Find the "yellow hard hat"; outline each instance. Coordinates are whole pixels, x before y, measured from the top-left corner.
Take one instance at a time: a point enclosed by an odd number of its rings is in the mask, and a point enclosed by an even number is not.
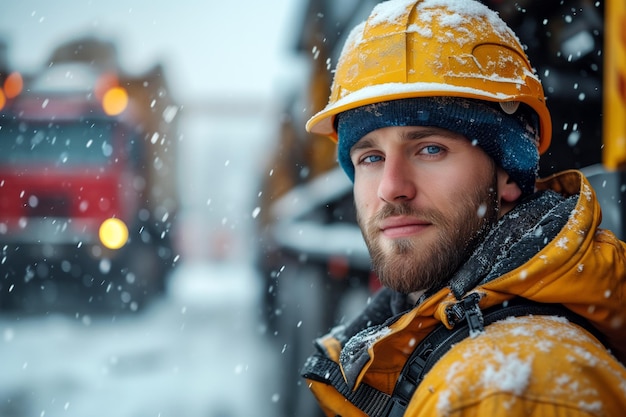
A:
[[[539,120],[539,153],[545,152],[550,144],[552,127],[550,115],[546,105],[543,89],[518,39],[494,11],[477,2],[468,1],[416,0],[390,0],[377,5],[367,20],[353,29],[347,40],[337,64],[328,105],[306,123],[307,131],[326,136],[338,141],[334,119],[337,114],[369,104],[405,98],[446,96],[476,99],[499,103],[506,113],[514,112],[521,101],[537,112]]]

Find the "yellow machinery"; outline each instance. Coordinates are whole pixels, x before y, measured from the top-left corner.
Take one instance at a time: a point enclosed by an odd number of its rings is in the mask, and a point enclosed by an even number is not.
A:
[[[604,95],[603,140],[604,147],[602,157],[605,168],[609,170],[626,170],[626,3],[622,0],[608,0],[605,6],[605,43],[604,52],[605,56],[604,81],[603,91]]]

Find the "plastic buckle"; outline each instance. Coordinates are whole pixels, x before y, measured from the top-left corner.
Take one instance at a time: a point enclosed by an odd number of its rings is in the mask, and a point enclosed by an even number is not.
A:
[[[474,293],[462,300],[463,306],[465,313],[465,317],[468,323],[470,336],[474,336],[476,334],[484,331],[484,326],[482,313],[478,305],[480,298],[479,294]]]

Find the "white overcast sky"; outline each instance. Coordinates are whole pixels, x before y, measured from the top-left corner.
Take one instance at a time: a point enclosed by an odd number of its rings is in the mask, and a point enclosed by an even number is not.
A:
[[[169,82],[182,98],[203,98],[207,96],[233,95],[239,97],[246,94],[266,96],[271,95],[275,84],[290,74],[295,64],[289,60],[289,49],[297,33],[303,0],[241,0],[237,1],[197,0],[160,1],[146,0],[21,0],[6,2],[0,15],[0,35],[8,41],[10,62],[18,69],[29,71],[40,67],[55,46],[76,36],[94,34],[117,42],[124,70],[132,73],[145,71],[158,61],[165,65]]]

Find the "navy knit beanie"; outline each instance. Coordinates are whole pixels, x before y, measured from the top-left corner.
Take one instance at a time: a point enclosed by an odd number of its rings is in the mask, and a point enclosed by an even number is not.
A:
[[[532,194],[538,171],[539,155],[537,147],[539,122],[536,114],[522,103],[514,114],[508,114],[499,108],[499,104],[479,100],[451,97],[426,97],[395,100],[367,105],[340,113],[335,120],[338,136],[338,161],[350,179],[354,182],[354,168],[350,156],[351,147],[365,135],[379,128],[397,126],[429,126],[443,128],[461,134],[473,143],[478,145],[501,167],[507,172],[520,188],[524,195]]]

